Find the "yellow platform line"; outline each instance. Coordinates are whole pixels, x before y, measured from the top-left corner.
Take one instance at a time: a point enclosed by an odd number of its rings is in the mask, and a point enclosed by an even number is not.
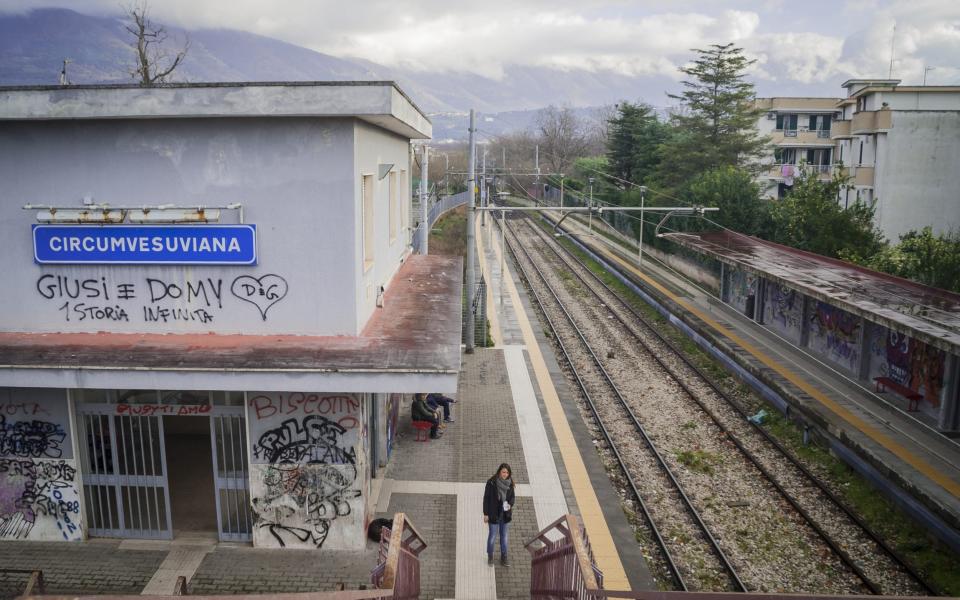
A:
[[[512,278],[505,274],[503,279],[517,314],[518,321],[551,424],[596,561],[604,576],[604,588],[618,590],[631,590],[630,585],[599,502],[552,381],[544,359]],[[502,248],[496,243],[492,243],[498,260],[502,259]]]
[[[953,480],[889,436],[841,405],[810,384],[800,375],[785,367],[760,349],[730,329],[722,325],[694,305],[674,293],[640,271],[632,264],[606,249],[593,245],[594,249],[639,278],[679,305],[752,355],[764,365],[771,369],[814,398],[836,415],[903,460],[929,479],[938,484],[955,497],[960,497],[960,483]]]

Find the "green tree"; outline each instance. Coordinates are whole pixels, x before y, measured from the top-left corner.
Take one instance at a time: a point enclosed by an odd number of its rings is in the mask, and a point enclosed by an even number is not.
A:
[[[759,187],[749,172],[733,166],[723,166],[700,174],[690,185],[685,195],[690,202],[699,205],[720,208],[717,213],[706,213],[709,219],[720,225],[744,234],[765,237],[770,233],[770,204],[761,198]]]
[[[616,113],[608,120],[607,158],[615,176],[638,184],[647,182],[655,171],[659,163],[658,147],[667,137],[667,126],[658,119],[653,108],[647,104],[624,102],[616,105]]]
[[[901,236],[898,244],[886,248],[876,254],[860,261],[867,267],[916,281],[923,284],[960,293],[960,230],[934,236],[931,227],[926,227],[919,231],[913,230]]]
[[[699,55],[691,65],[679,69],[690,78],[683,81],[684,92],[669,97],[680,101],[681,107],[671,118],[673,135],[661,145],[659,179],[665,186],[676,189],[699,173],[721,166],[751,166],[764,151],[765,141],[759,137],[756,128],[756,121],[760,113],[754,106],[754,87],[746,78],[745,71],[754,61],[747,59],[740,49],[730,43],[723,45],[712,45],[707,49],[694,49]]]
[[[847,185],[847,180],[838,175],[829,181],[820,181],[815,173],[801,175],[786,198],[772,205],[772,241],[830,257],[843,259],[861,263],[884,248],[884,239],[873,223],[874,208],[858,201],[844,210],[837,201],[839,191]]]

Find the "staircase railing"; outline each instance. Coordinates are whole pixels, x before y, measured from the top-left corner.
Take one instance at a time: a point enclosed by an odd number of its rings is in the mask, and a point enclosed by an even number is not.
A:
[[[540,600],[567,599],[585,599],[597,596],[590,593],[602,590],[602,572],[597,568],[586,532],[576,516],[567,514],[557,520],[543,530],[525,546],[531,556],[531,571],[530,592],[531,598]]]

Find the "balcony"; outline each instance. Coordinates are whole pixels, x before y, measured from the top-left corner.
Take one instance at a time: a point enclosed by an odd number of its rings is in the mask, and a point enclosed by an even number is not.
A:
[[[815,174],[820,181],[829,181],[832,177],[835,169],[835,165],[812,165],[808,164],[794,165],[788,165],[793,167],[793,178],[799,177],[802,174]],[[782,181],[786,179],[783,173],[783,164],[778,163],[767,166],[760,175],[767,178]]]
[[[772,136],[772,141],[775,145],[784,146],[831,146],[830,140],[831,134],[831,130],[811,130],[804,128],[789,130],[774,130]]]
[[[859,166],[854,169],[854,180],[853,182],[855,186],[870,187],[874,187],[874,167],[864,166]]]
[[[835,120],[832,124],[832,129],[830,133],[832,139],[843,139],[851,137],[851,120]]]
[[[851,128],[851,132],[855,134],[865,134],[874,133],[880,130],[889,130],[892,126],[892,111],[888,110],[881,110],[879,111],[861,111],[853,115]]]

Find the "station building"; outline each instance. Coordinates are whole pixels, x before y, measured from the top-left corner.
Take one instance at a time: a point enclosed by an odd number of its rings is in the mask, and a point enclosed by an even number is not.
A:
[[[667,233],[664,237],[719,261],[722,267],[720,299],[794,346],[805,349],[848,377],[883,391],[887,402],[939,431],[955,436],[960,429],[960,295],[840,261],[730,231],[690,233]]]
[[[79,540],[94,536],[170,539],[182,532],[209,531],[221,539],[264,547],[362,549],[373,509],[377,474],[389,458],[403,393],[456,391],[460,359],[462,266],[459,258],[412,255],[410,243],[410,140],[431,137],[430,121],[392,82],[262,84],[181,84],[152,89],[126,85],[0,88],[0,263],[6,281],[0,321],[0,540]]]

